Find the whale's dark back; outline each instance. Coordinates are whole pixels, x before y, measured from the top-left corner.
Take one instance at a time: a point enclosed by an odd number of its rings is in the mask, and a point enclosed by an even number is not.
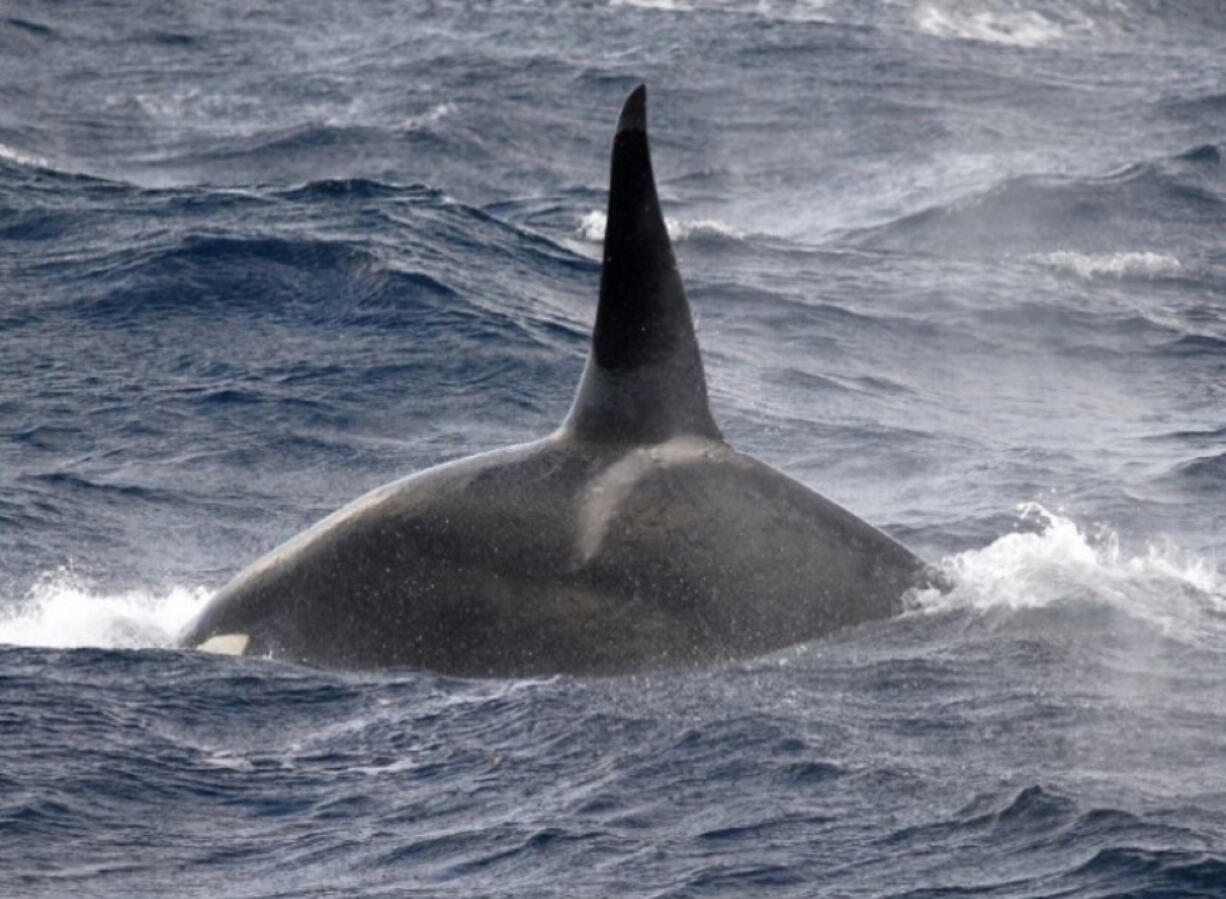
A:
[[[703,663],[781,648],[851,624],[897,613],[903,593],[922,579],[923,564],[892,539],[819,495],[725,445],[710,411],[703,368],[689,308],[658,200],[647,141],[645,89],[639,87],[625,101],[614,140],[600,296],[590,355],[569,414],[557,434],[540,442],[454,462],[376,490],[254,564],[216,597],[185,638],[187,643],[348,667],[404,665],[463,675],[606,673]]]
[[[719,443],[700,444],[672,461],[667,443],[655,461],[602,452],[568,439],[553,439],[432,469],[361,500],[243,575],[218,595],[188,641],[196,644],[218,634],[245,634],[248,652],[341,667],[408,666],[461,675],[605,674],[707,663],[759,653],[823,635],[842,626],[897,613],[904,590],[918,584],[923,566],[907,550],[853,515],[776,471]],[[612,503],[590,492],[605,476]],[[620,486],[615,466],[631,468]]]

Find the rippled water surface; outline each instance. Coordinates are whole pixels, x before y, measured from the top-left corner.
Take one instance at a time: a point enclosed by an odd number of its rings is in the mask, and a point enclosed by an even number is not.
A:
[[[37,0],[0,9],[0,894],[8,896],[708,896],[1226,896],[1226,167],[1226,6],[1125,0],[937,0],[682,2],[64,4]],[[430,464],[548,433],[564,415],[583,362],[594,305],[611,130],[619,102],[639,80],[649,83],[656,172],[703,343],[715,414],[729,439],[888,530],[951,574],[953,591],[915,596],[907,614],[761,659],[704,671],[594,680],[466,681],[407,671],[350,674],[177,651],[174,639],[211,593],[245,563],[368,488]]]

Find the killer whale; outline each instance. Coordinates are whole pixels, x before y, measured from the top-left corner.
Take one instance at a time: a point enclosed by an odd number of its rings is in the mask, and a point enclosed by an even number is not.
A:
[[[808,488],[726,444],[710,411],[703,368],[689,307],[659,205],[648,146],[645,87],[639,85],[625,101],[614,135],[599,298],[590,352],[571,408],[558,431],[533,443],[492,451],[421,471],[368,493],[255,562],[214,596],[181,639],[186,648],[273,657],[341,668],[404,666],[463,676],[609,674],[705,664],[758,654],[814,639],[841,627],[897,614],[906,590],[926,582],[928,567],[900,543]]]

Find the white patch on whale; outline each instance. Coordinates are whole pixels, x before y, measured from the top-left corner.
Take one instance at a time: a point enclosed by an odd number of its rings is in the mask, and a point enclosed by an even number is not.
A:
[[[221,655],[229,655],[238,656],[243,654],[251,640],[248,634],[225,634],[214,636],[197,646],[196,649],[203,652]]]
[[[581,565],[589,562],[596,556],[602,545],[610,523],[618,513],[622,504],[642,478],[658,467],[682,464],[707,458],[727,447],[707,438],[683,435],[658,444],[632,449],[611,465],[589,485],[583,496],[578,513],[578,529],[576,545],[578,560]]]

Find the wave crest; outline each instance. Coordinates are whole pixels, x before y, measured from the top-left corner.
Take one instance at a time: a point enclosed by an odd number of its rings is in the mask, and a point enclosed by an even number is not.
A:
[[[1209,562],[1169,545],[1151,542],[1142,554],[1131,555],[1122,548],[1118,533],[1102,524],[1087,532],[1069,518],[1032,502],[1019,505],[1019,523],[1038,529],[1008,533],[987,546],[946,557],[938,565],[955,586],[947,593],[927,589],[914,596],[913,605],[922,612],[1001,609],[1014,610],[1048,607],[1072,601],[1090,601],[1108,604],[1134,617],[1148,621],[1166,635],[1200,645],[1207,639],[1226,649],[1226,580]],[[1215,619],[1207,629],[1205,612]]]
[[[0,142],[0,161],[5,161],[23,167],[41,169],[52,169],[51,163],[44,157],[14,148]]]
[[[665,224],[670,237],[674,242],[707,239],[743,241],[747,236],[746,232],[730,224],[712,218],[688,219],[680,219],[665,217]],[[599,241],[603,240],[607,223],[607,214],[599,210],[593,210],[585,215],[579,223],[578,230],[580,236],[589,241]]]
[[[1138,276],[1148,278],[1179,272],[1183,266],[1178,258],[1170,254],[1150,251],[1089,254],[1070,251],[1056,251],[1034,257],[1040,262],[1052,268],[1071,273],[1088,280],[1103,276],[1120,279]]]
[[[914,12],[915,26],[920,31],[940,38],[966,40],[1028,48],[1046,45],[1065,36],[1067,30],[1060,23],[1032,9],[1018,9],[999,5],[995,9],[992,4],[942,3],[925,3],[919,5]],[[1087,20],[1080,23],[1083,28],[1089,26]]]

